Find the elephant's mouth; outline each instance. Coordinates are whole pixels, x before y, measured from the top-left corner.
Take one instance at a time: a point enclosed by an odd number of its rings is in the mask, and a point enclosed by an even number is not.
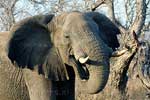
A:
[[[70,62],[73,67],[76,74],[77,76],[78,74],[78,78],[80,78],[82,80],[88,80],[89,78],[88,64],[89,62],[90,64],[90,60],[89,60],[85,63],[83,63],[83,64],[76,60],[74,56],[72,56],[74,55],[70,56]]]

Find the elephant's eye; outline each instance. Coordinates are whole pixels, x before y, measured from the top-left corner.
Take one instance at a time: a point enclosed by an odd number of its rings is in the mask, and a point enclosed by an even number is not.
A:
[[[65,39],[66,38],[69,38],[69,35],[68,34],[64,34]]]
[[[63,42],[63,43],[68,45],[70,43],[70,39],[69,35],[65,33],[63,36],[64,37]]]
[[[69,38],[69,36],[65,36],[65,38]]]

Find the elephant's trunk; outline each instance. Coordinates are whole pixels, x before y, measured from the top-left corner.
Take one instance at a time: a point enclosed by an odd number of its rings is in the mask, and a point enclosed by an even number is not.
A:
[[[106,61],[98,63],[102,65],[92,65],[86,64],[89,75],[88,79],[84,79],[84,81],[81,77],[83,73],[81,73],[83,70],[80,65],[79,67],[77,63],[74,63],[75,68],[78,68],[76,69],[75,70],[76,73],[78,80],[79,78],[78,83],[80,84],[78,84],[80,88],[80,91],[86,93],[90,94],[94,94],[100,92],[105,86],[107,82],[109,74],[109,63],[107,63],[108,61],[108,59],[105,59]]]
[[[79,84],[81,88],[80,88],[82,92],[87,93],[93,94],[97,93],[102,90],[105,86],[107,82],[109,74],[109,63],[110,49],[100,40],[95,37],[87,39],[89,37],[87,37],[85,41],[81,43],[83,44],[79,46],[79,45],[76,47],[77,49],[78,50],[73,49],[78,52],[75,52],[74,51],[76,60],[80,60],[77,58],[83,56],[87,55],[89,60],[80,66],[79,65],[75,65],[77,66],[79,76],[81,73],[80,69],[81,69],[83,68],[80,68],[86,66],[87,70],[89,75],[88,74],[88,79],[82,80],[84,79],[79,80]],[[83,45],[84,43],[85,45],[84,47]],[[79,47],[78,49],[77,47]],[[85,65],[83,66],[82,65]]]
[[[80,86],[84,88],[81,88],[81,92],[82,91],[85,93],[93,94],[97,93],[102,90],[103,90],[103,89],[105,86],[107,82],[109,73],[109,68],[105,66],[90,66],[92,67],[88,68],[89,74],[89,79],[87,80],[83,80],[85,81],[80,80],[79,84],[82,85]]]

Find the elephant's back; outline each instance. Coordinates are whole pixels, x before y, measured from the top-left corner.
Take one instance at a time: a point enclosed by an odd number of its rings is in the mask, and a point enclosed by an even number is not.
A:
[[[25,82],[23,76],[22,70],[18,69],[12,65],[8,58],[7,59],[6,48],[8,39],[10,35],[9,32],[0,32],[0,100],[29,100],[29,97],[26,85],[25,86]]]

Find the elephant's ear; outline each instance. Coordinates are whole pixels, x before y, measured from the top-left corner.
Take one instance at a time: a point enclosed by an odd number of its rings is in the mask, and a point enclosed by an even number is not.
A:
[[[100,36],[106,44],[114,50],[120,46],[117,38],[117,34],[120,34],[120,31],[118,27],[108,18],[104,15],[97,12],[88,12],[86,13],[85,14],[85,15],[90,17],[95,21],[99,28],[100,32],[99,36],[100,34]]]
[[[51,34],[48,30],[45,23],[48,23],[48,20],[51,21],[51,19],[46,20],[42,18],[46,18],[49,16],[41,16],[35,17],[34,17],[28,18],[14,25],[10,32],[12,35],[12,36],[9,41],[8,46],[8,56],[12,63],[17,63],[17,67],[24,68],[28,68],[32,70],[38,68],[38,72],[43,74],[46,76],[47,76],[53,80],[62,80],[66,79],[65,67],[61,61],[55,50],[53,45],[51,41],[50,34]],[[47,61],[51,60],[51,63]],[[57,64],[56,63],[59,63],[59,65]],[[46,73],[49,72],[51,73]]]

